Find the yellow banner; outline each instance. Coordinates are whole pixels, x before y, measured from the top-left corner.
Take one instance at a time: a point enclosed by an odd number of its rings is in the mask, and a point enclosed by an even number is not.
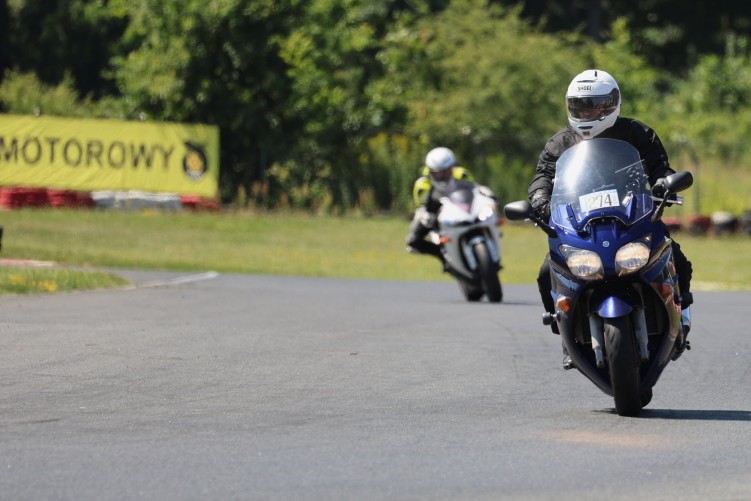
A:
[[[118,191],[135,190],[157,193],[178,193],[212,198],[217,195],[219,168],[219,127],[195,124],[156,123],[107,120],[25,116],[0,114],[0,186],[20,186],[67,189],[83,191],[108,190]]]

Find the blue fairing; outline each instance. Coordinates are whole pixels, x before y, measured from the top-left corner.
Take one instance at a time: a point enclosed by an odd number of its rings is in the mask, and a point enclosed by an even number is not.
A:
[[[663,244],[664,230],[661,223],[652,223],[649,219],[654,209],[647,178],[638,151],[626,142],[610,139],[593,139],[579,144],[563,153],[557,163],[556,176],[551,201],[551,224],[557,231],[559,237],[550,239],[551,258],[564,265],[566,261],[559,250],[561,244],[592,251],[599,255],[603,264],[604,278],[616,276],[615,259],[617,251],[625,245],[647,235],[651,235],[651,251]]]

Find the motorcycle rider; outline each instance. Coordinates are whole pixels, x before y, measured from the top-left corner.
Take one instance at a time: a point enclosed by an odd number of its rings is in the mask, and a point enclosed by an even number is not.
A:
[[[439,258],[446,272],[446,263],[440,245],[429,241],[425,238],[430,231],[437,228],[437,213],[441,206],[440,200],[444,195],[446,189],[452,179],[473,182],[471,173],[466,169],[457,165],[456,157],[452,150],[446,147],[436,147],[427,153],[423,170],[423,175],[414,182],[413,189],[413,198],[417,207],[406,240],[408,252],[429,254]]]
[[[548,140],[539,158],[535,174],[528,188],[528,193],[535,216],[547,222],[550,217],[550,202],[557,161],[565,150],[583,141],[596,137],[622,140],[631,144],[639,151],[654,196],[663,197],[666,191],[665,177],[675,172],[670,166],[667,154],[655,131],[638,120],[620,116],[621,96],[617,82],[609,73],[597,69],[589,69],[574,77],[567,90],[566,101],[569,124]],[[692,266],[674,239],[672,247],[679,280],[684,321],[687,335],[690,325],[690,305],[693,301],[690,286]],[[543,304],[547,312],[556,313],[551,290],[550,264],[548,253],[540,269],[537,281]],[[564,368],[569,369],[573,366],[564,349]],[[684,341],[678,352],[690,348],[688,342]],[[554,321],[550,326],[556,334],[557,326]]]

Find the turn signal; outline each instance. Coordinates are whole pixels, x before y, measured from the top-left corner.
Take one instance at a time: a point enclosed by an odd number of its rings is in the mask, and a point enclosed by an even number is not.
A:
[[[561,296],[556,302],[556,310],[561,312],[568,313],[571,309],[571,307],[570,298],[569,298],[565,296]]]
[[[672,286],[668,283],[664,282],[659,282],[656,281],[652,282],[652,286],[659,294],[663,299],[665,299],[673,295],[673,290]]]
[[[446,244],[451,241],[449,237],[444,235],[445,236],[441,236],[439,240],[441,244]]]

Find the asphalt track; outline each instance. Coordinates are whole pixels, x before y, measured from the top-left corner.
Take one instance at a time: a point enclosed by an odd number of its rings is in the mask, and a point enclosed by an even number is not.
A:
[[[693,349],[666,369],[654,392],[654,400],[638,419],[616,416],[611,400],[577,372],[560,369],[560,340],[541,325],[537,296],[532,285],[506,286],[502,305],[464,303],[455,284],[198,274],[121,272],[138,285],[127,290],[0,297],[0,500],[334,500],[583,499],[738,500],[751,498],[751,339],[747,325],[751,292],[695,292]]]

